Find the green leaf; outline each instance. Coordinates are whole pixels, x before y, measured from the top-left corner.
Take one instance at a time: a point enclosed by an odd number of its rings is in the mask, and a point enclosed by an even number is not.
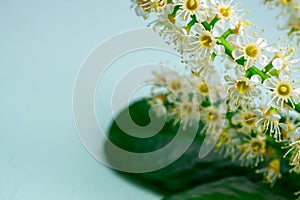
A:
[[[262,183],[262,174],[255,174],[253,169],[249,169],[241,167],[213,151],[204,159],[200,159],[198,155],[204,138],[198,134],[192,144],[184,154],[177,160],[165,168],[153,172],[143,173],[131,173],[117,172],[122,176],[135,183],[165,195],[175,194],[195,187],[205,188],[218,183],[223,183],[221,179],[233,181],[231,186],[236,185],[235,192],[239,194],[238,190],[241,189],[241,193],[245,193],[243,184],[234,182],[230,177],[243,176],[247,186],[251,185],[249,189],[252,193],[255,189],[259,190],[252,194],[264,194],[260,189],[250,184],[250,181],[267,191],[274,194],[282,194],[290,199],[294,198],[293,193],[300,189],[300,175],[292,174],[288,174],[288,163],[282,162],[283,178],[272,188],[268,185]],[[177,133],[178,127],[171,122],[167,122],[161,131],[153,137],[147,138],[139,138],[130,136],[119,128],[115,122],[113,122],[110,129],[108,136],[111,142],[124,149],[131,152],[151,152],[160,149],[170,142]],[[150,123],[149,112],[150,107],[144,99],[131,105],[129,109],[133,121],[140,126],[144,126]],[[113,164],[117,161],[118,155],[106,145],[105,151],[107,159]],[[222,189],[220,185],[219,191],[212,195],[212,199],[225,199],[222,197],[218,198],[213,195],[220,195],[230,189],[228,188]],[[129,163],[138,165],[144,161],[138,160],[128,160],[123,164]],[[199,123],[199,131],[203,128],[203,124]],[[168,159],[169,155],[165,155],[160,159]],[[120,117],[124,114],[124,111],[117,116]],[[148,131],[139,134],[143,135]],[[138,130],[131,129],[133,132]],[[236,180],[242,180],[240,178]],[[147,163],[142,163],[146,165]]]
[[[202,143],[203,137],[197,136],[194,142],[180,158],[170,165],[160,170],[153,172],[138,174],[134,174],[119,172],[122,175],[136,182],[145,184],[155,190],[165,194],[177,192],[185,190],[197,185],[220,179],[229,176],[246,174],[247,170],[238,166],[214,152],[211,152],[206,158],[202,159],[198,158],[199,151]],[[178,127],[174,126],[173,123],[167,123],[161,131],[153,137],[144,139],[133,137],[123,132],[114,121],[111,127],[109,134],[109,139],[118,146],[126,150],[133,152],[150,152],[161,148],[170,142],[177,131]],[[148,113],[149,106],[144,99],[130,106],[130,111],[133,121],[140,125],[147,125],[150,121]],[[116,156],[109,148],[105,149],[107,158],[113,163]],[[167,159],[170,155],[164,155],[163,159]],[[130,162],[142,162],[140,161],[127,161]],[[200,129],[204,126],[200,124]],[[123,111],[120,115],[124,114]]]
[[[270,189],[265,185],[254,183],[250,181],[244,177],[231,177],[199,186],[187,191],[164,198],[163,200],[220,200],[218,199],[227,200],[271,200],[269,199],[276,200],[284,200],[289,198],[281,196],[270,191]]]

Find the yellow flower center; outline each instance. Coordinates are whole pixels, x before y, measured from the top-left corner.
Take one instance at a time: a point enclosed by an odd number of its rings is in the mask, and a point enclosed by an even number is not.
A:
[[[274,159],[276,160],[271,161],[268,166],[268,168],[272,169],[276,172],[280,172],[280,160],[278,159]]]
[[[290,96],[291,92],[291,86],[287,83],[280,83],[277,85],[277,89],[276,90],[278,95],[284,97]]]
[[[244,115],[243,118],[244,123],[249,126],[253,126],[255,124],[256,120],[255,117],[257,116],[253,113],[248,113]]]
[[[209,93],[209,89],[207,85],[208,84],[202,83],[198,84],[198,87],[197,88],[199,93],[204,95],[208,95]]]
[[[223,142],[224,143],[228,143],[229,139],[229,137],[227,137],[227,134],[229,133],[225,132],[223,133],[222,133],[219,140]]]
[[[292,3],[293,0],[281,0],[281,3],[284,4],[288,4]]]
[[[256,58],[258,56],[259,52],[258,47],[256,45],[252,44],[245,47],[245,55],[248,57],[252,58]]]
[[[218,121],[220,117],[219,118],[219,113],[218,113],[214,111],[211,110],[207,112],[207,120],[210,121],[214,121],[214,122]]]
[[[184,5],[186,10],[191,13],[195,13],[198,9],[199,7],[198,0],[186,0]]]
[[[171,81],[169,85],[169,89],[174,92],[178,92],[182,89],[182,85],[180,81],[178,80],[175,80]]]
[[[223,145],[229,144],[231,141],[227,134],[229,133],[226,131],[224,131],[220,136],[219,140],[215,147],[218,149]]]
[[[226,7],[228,8],[223,7],[222,6],[219,10],[220,13],[223,17],[228,18],[229,18],[231,14],[230,10],[231,12],[231,7]]]
[[[192,114],[193,108],[193,107],[191,103],[187,103],[182,106],[182,111],[184,116],[189,115],[191,112]]]
[[[269,163],[267,167],[266,167],[269,173],[267,173],[264,177],[264,181],[267,183],[274,184],[274,181],[276,181],[276,179],[280,179],[282,176],[280,172],[280,160],[278,159],[274,159],[276,160],[273,160]]]
[[[235,85],[236,89],[237,89],[239,94],[243,94],[248,91],[250,90],[250,86],[249,85],[246,81],[242,80],[238,80]]]
[[[261,140],[256,139],[252,139],[251,143],[250,144],[251,150],[255,153],[260,153],[258,152],[264,153],[265,151],[265,142]]]
[[[204,46],[206,48],[211,48],[213,45],[213,40],[212,36],[208,34],[206,34],[202,35],[199,39],[199,41],[200,45]]]

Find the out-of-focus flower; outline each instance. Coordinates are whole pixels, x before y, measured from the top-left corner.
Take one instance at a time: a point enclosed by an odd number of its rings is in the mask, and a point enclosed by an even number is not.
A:
[[[266,136],[263,134],[259,134],[255,137],[253,137],[245,139],[245,142],[240,145],[239,147],[241,154],[239,157],[239,161],[240,160],[242,165],[245,166],[256,166],[261,162],[264,160],[264,155],[266,151]]]
[[[264,177],[264,181],[272,186],[276,183],[276,181],[282,177],[280,170],[280,161],[279,159],[275,159],[270,162],[269,163],[266,167],[255,171],[257,172],[255,173],[262,173]]]

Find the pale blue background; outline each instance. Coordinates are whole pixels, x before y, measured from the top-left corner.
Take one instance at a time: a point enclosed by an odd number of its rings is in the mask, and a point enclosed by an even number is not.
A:
[[[130,7],[129,0],[106,1],[98,0],[53,1],[22,0],[0,0],[0,97],[0,200],[87,200],[106,199],[129,200],[158,200],[160,196],[132,185],[117,176],[90,156],[80,142],[76,132],[72,114],[72,93],[74,81],[81,64],[91,51],[100,43],[111,36],[124,31],[140,27],[145,27],[146,22],[136,17]],[[263,6],[258,6],[258,1],[243,0],[248,9],[252,11],[255,23],[266,29],[265,35],[274,42],[279,35],[272,23],[275,14],[265,10]]]

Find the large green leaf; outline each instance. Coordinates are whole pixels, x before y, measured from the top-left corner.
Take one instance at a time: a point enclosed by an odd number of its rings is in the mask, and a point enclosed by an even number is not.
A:
[[[213,151],[208,156],[203,159],[198,158],[199,151],[204,137],[198,135],[191,145],[187,150],[180,158],[165,168],[153,172],[143,173],[131,173],[117,172],[133,182],[166,195],[177,193],[204,184],[208,187],[211,182],[212,186],[217,181],[234,176],[242,176],[247,177],[247,184],[250,185],[250,180],[270,191],[270,193],[284,193],[286,197],[293,198],[293,192],[300,188],[299,176],[289,175],[284,179],[280,181],[272,188],[261,183],[262,176],[254,173],[252,169],[243,168],[234,163],[229,160],[224,158]],[[176,133],[178,128],[169,122],[165,124],[162,130],[154,136],[149,138],[139,138],[130,136],[120,129],[117,124],[113,121],[109,134],[110,141],[123,149],[132,152],[150,152],[162,148],[171,141]],[[149,113],[149,106],[145,100],[141,100],[131,105],[129,109],[132,118],[135,123],[142,126],[146,125],[150,122]],[[118,156],[110,147],[110,145],[106,145],[105,151],[108,159],[113,166],[118,160]],[[125,165],[127,163],[148,165],[142,160],[126,160]],[[240,185],[242,192],[244,188],[241,183],[232,183],[237,191]],[[256,188],[252,186],[247,193],[252,193]],[[163,155],[159,162],[163,159],[168,159],[169,155]],[[118,117],[122,117],[125,114],[123,110]],[[204,126],[200,123],[198,132]],[[257,194],[261,194],[259,189]],[[136,132],[133,128],[131,131]],[[140,133],[142,137],[144,133]],[[228,179],[232,181],[236,179]],[[219,196],[223,192],[219,192]],[[230,187],[225,189],[230,190]]]
[[[266,185],[259,184],[251,182],[247,178],[243,177],[230,177],[224,179],[199,186],[187,191],[164,198],[163,200],[223,200],[285,200],[290,199],[280,195],[272,193]]]
[[[197,138],[184,154],[180,158],[170,165],[160,170],[153,172],[139,174],[119,173],[133,180],[148,184],[153,188],[163,193],[172,193],[188,189],[199,184],[217,180],[228,176],[246,174],[246,169],[242,168],[223,158],[214,152],[211,152],[205,159],[199,159],[198,155],[203,138],[198,136]],[[159,149],[169,143],[172,139],[177,130],[178,127],[174,127],[172,123],[167,123],[161,131],[153,137],[144,139],[132,137],[122,131],[114,121],[111,127],[109,134],[109,139],[118,146],[126,150],[133,152],[150,152]],[[145,125],[149,123],[149,114],[148,116],[149,107],[146,101],[142,100],[133,104],[130,108],[131,117],[138,125]],[[117,156],[110,148],[106,148],[106,152],[107,158],[111,160],[112,164]],[[140,161],[134,160],[129,162],[142,162]],[[163,155],[166,159],[170,155]],[[123,114],[122,112],[119,116]]]

